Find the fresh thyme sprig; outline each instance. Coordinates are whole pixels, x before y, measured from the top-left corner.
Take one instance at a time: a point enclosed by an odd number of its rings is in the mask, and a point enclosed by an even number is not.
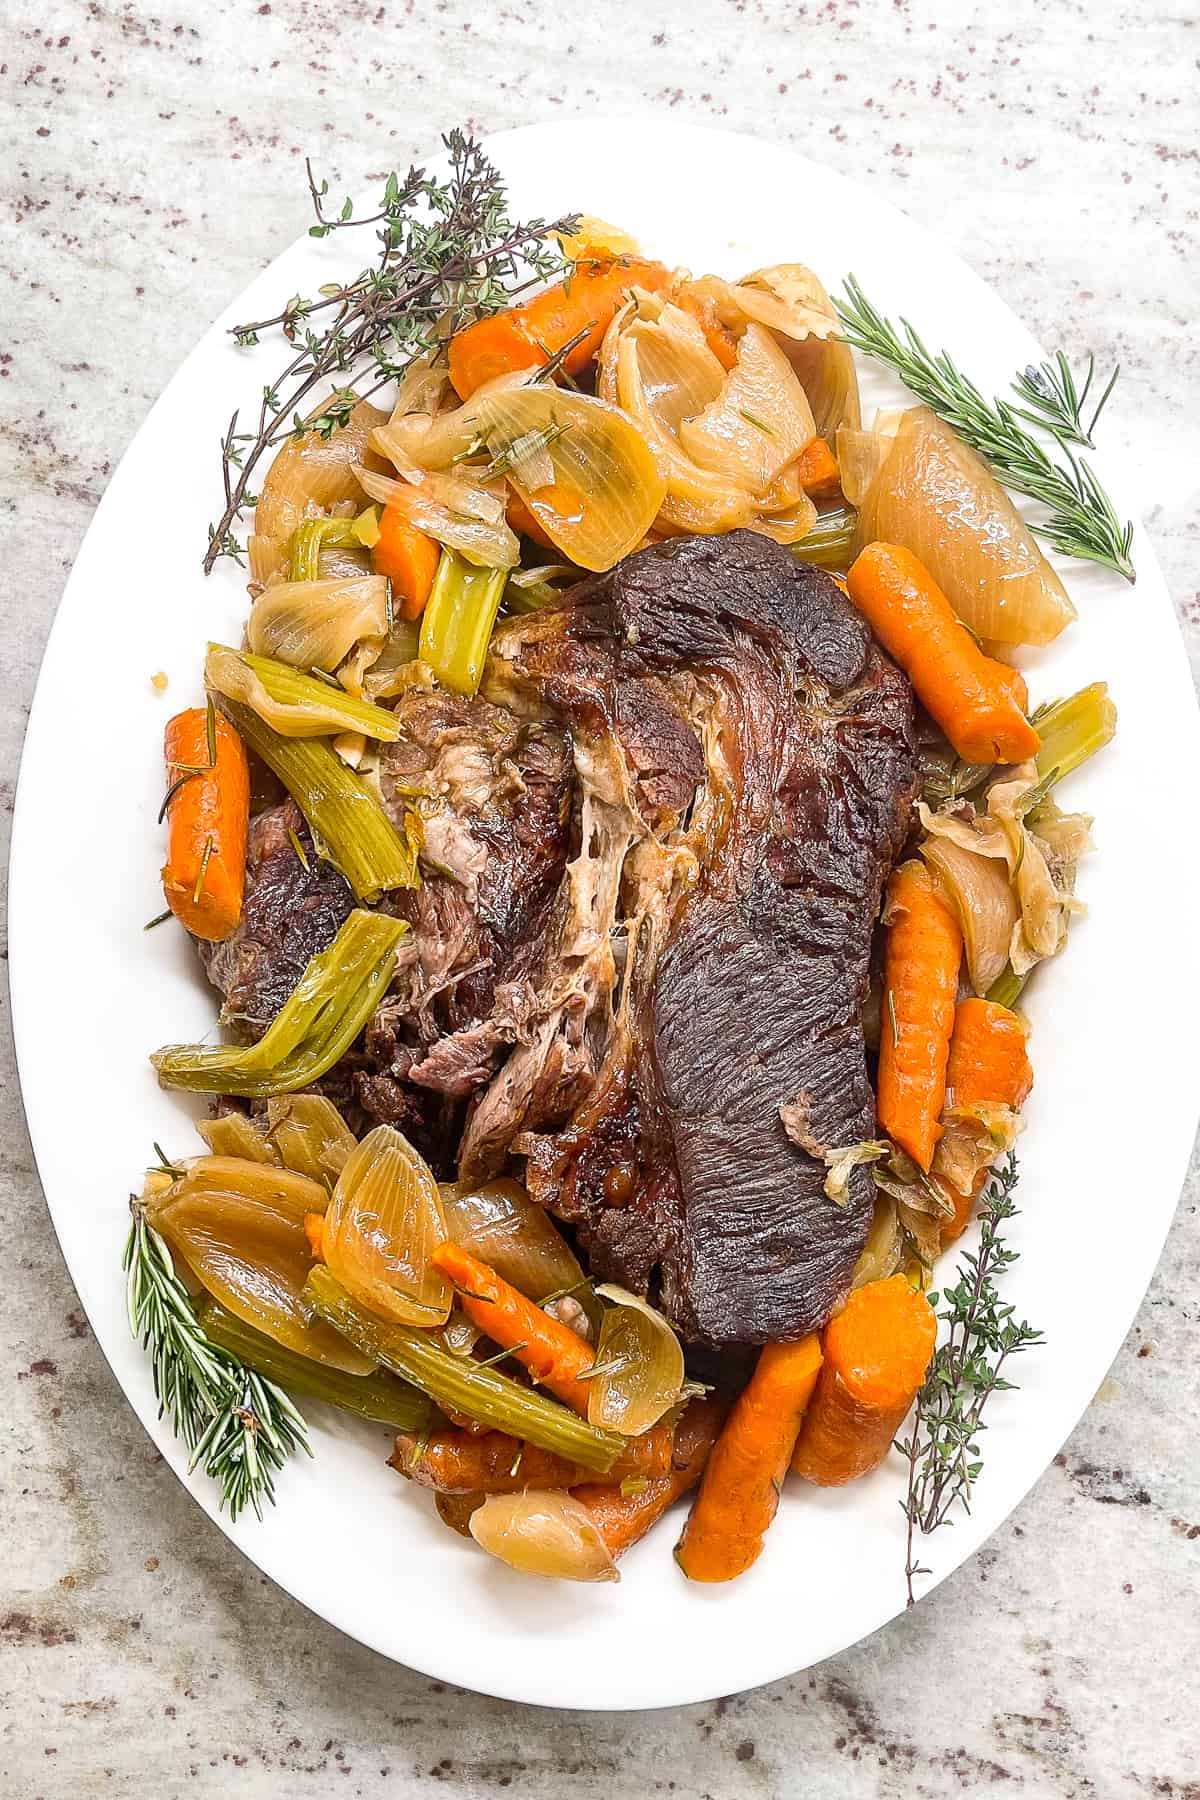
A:
[[[141,1202],[131,1195],[131,1225],[123,1256],[130,1328],[149,1356],[161,1416],[165,1414],[191,1454],[190,1470],[199,1466],[221,1486],[221,1502],[234,1521],[248,1503],[261,1519],[263,1501],[274,1502],[273,1477],[295,1450],[309,1451],[304,1420],[281,1387],[250,1370],[235,1356],[211,1343],[198,1322],[190,1297],[176,1273],[167,1243],[149,1223]]]
[[[963,1255],[956,1284],[943,1290],[940,1317],[950,1327],[946,1341],[937,1349],[918,1398],[910,1437],[896,1446],[908,1461],[907,1493],[903,1505],[907,1522],[906,1574],[908,1605],[914,1604],[913,1579],[931,1571],[916,1561],[916,1535],[928,1535],[943,1525],[956,1505],[969,1513],[972,1488],[982,1466],[978,1441],[984,1427],[983,1414],[990,1395],[1015,1386],[1002,1373],[1010,1357],[1042,1342],[1042,1332],[1014,1319],[1014,1308],[1000,1299],[995,1280],[1017,1260],[1017,1253],[1004,1245],[1003,1228],[1018,1211],[1012,1198],[1018,1177],[1016,1158],[1011,1154],[994,1170],[980,1202],[981,1238],[978,1252]]]
[[[1050,518],[1030,527],[1060,553],[1108,566],[1132,583],[1136,577],[1131,558],[1133,522],[1122,523],[1093,471],[1074,454],[1067,437],[1054,422],[1055,401],[1042,419],[1062,453],[1066,465],[1054,462],[1021,421],[1031,415],[1000,399],[990,402],[944,351],[934,356],[908,321],[900,319],[901,332],[874,307],[852,275],[846,278],[844,299],[835,303],[847,343],[891,366],[907,386],[984,458],[1004,485],[1047,506]]]
[[[295,352],[276,379],[264,388],[253,430],[244,431],[235,412],[221,443],[225,510],[210,532],[203,568],[209,573],[219,556],[242,552],[233,529],[250,499],[249,482],[265,454],[286,438],[313,429],[325,438],[344,425],[355,405],[401,375],[410,362],[471,321],[508,304],[521,287],[549,276],[566,266],[553,234],[574,230],[574,218],[513,224],[508,217],[504,183],[478,143],[458,130],[444,139],[451,168],[443,181],[414,166],[404,178],[389,175],[378,212],[357,220],[348,199],[333,218],[324,212],[328,185],[307,172],[316,221],[309,229],[316,239],[350,227],[376,226],[379,248],[374,262],[348,283],[323,286],[319,298],[292,297],[278,314],[231,328],[237,345],[256,346],[262,333],[278,329]],[[315,391],[332,382],[317,419],[308,419]]]

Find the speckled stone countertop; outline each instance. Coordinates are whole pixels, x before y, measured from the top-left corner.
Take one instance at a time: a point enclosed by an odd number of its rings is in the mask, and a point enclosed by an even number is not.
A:
[[[318,0],[48,0],[39,8],[8,6],[0,54],[0,256],[6,301],[0,347],[0,503],[8,516],[0,770],[7,813],[38,660],[65,575],[107,478],[148,407],[204,326],[305,223],[302,154],[310,152],[340,190],[428,150],[440,130],[463,120],[485,129],[597,110],[685,117],[774,136],[876,186],[955,245],[1045,341],[1089,346],[1124,369],[1106,431],[1133,449],[1147,517],[1200,669],[1196,470],[1200,467],[1200,365],[1193,331],[1200,181],[1195,9],[1158,0],[1012,0],[1006,8],[955,0],[694,0],[562,10],[539,1]],[[6,1225],[0,1424],[0,1790],[7,1796],[525,1795],[546,1800],[603,1791],[611,1800],[950,1795],[994,1788],[1024,1796],[1200,1797],[1197,1417],[1200,1283],[1196,1179],[1188,1185],[1160,1270],[1113,1372],[1054,1465],[988,1546],[916,1611],[810,1674],[716,1704],[636,1717],[552,1714],[451,1691],[363,1651],[276,1591],[209,1525],[153,1451],[89,1336],[44,1211],[22,1119],[6,1026],[0,1061],[0,1205]]]

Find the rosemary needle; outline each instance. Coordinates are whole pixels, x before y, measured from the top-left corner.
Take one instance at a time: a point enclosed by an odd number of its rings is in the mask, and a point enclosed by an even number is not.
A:
[[[1005,486],[1048,507],[1049,518],[1031,528],[1060,553],[1108,566],[1132,583],[1136,577],[1131,558],[1132,522],[1122,524],[1093,470],[1072,451],[1066,434],[1054,424],[1057,405],[1052,396],[1041,420],[1051,432],[1065,462],[1054,462],[1021,421],[1030,414],[1002,400],[989,401],[944,351],[934,356],[907,320],[900,319],[901,332],[874,307],[852,275],[846,278],[844,299],[835,303],[847,343],[891,366],[907,386],[982,456]],[[1071,395],[1062,395],[1063,403],[1069,406]],[[1111,379],[1100,405],[1111,391]]]

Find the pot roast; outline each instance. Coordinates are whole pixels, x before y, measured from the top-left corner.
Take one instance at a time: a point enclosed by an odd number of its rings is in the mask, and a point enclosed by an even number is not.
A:
[[[760,535],[738,532],[660,542],[574,588],[562,604],[504,622],[494,635],[482,698],[469,702],[416,690],[398,703],[405,735],[383,755],[379,788],[396,813],[416,804],[425,816],[424,887],[389,897],[415,928],[389,995],[353,1056],[358,1096],[368,1114],[389,1117],[387,1098],[430,1089],[456,1109],[459,1173],[473,1181],[522,1164],[530,1193],[574,1229],[595,1273],[652,1297],[690,1343],[720,1346],[792,1339],[822,1324],[845,1294],[872,1215],[873,1181],[865,1167],[853,1170],[844,1207],[828,1198],[819,1147],[845,1148],[875,1135],[861,1020],[882,885],[905,834],[916,779],[912,692],[833,580]],[[282,1002],[308,956],[331,940],[350,902],[315,856],[305,876],[277,823],[252,838],[244,925],[209,967],[233,1013],[258,1025]]]

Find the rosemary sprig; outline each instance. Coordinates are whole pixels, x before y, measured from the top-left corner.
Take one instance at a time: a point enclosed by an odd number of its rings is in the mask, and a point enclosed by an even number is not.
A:
[[[379,246],[374,262],[348,283],[323,286],[317,299],[294,295],[277,315],[233,327],[231,336],[243,348],[258,344],[261,333],[278,329],[295,352],[275,380],[264,388],[253,430],[244,431],[235,412],[221,444],[225,510],[211,530],[203,567],[210,572],[220,554],[241,554],[233,529],[250,499],[249,481],[264,456],[287,437],[314,430],[325,438],[344,425],[355,405],[401,375],[413,358],[436,347],[468,322],[510,304],[514,292],[567,266],[551,234],[574,230],[574,218],[513,224],[508,217],[504,183],[478,143],[459,130],[444,139],[451,169],[443,182],[414,166],[402,180],[394,171],[388,178],[378,212],[357,220],[347,199],[335,217],[325,213],[328,184],[307,173],[316,220],[309,233],[318,239],[350,227],[376,226]],[[303,417],[325,383],[333,383],[317,419]]]
[[[955,1285],[943,1290],[940,1317],[950,1328],[946,1341],[937,1349],[918,1398],[910,1437],[896,1446],[908,1461],[907,1493],[903,1505],[907,1522],[906,1574],[908,1605],[914,1604],[913,1579],[930,1571],[916,1560],[915,1537],[930,1534],[945,1523],[956,1504],[969,1513],[972,1490],[982,1466],[978,1441],[984,1427],[983,1414],[990,1395],[1015,1386],[1002,1373],[1010,1357],[1042,1342],[1042,1332],[1014,1319],[1014,1308],[1000,1299],[995,1280],[1017,1260],[1017,1253],[1004,1245],[1003,1227],[1018,1212],[1012,1198],[1018,1177],[1016,1158],[1011,1154],[994,1171],[980,1201],[981,1239],[978,1251],[963,1256]]]
[[[1086,375],[1080,390],[1063,352],[1058,351],[1052,360],[1038,366],[1030,365],[1013,380],[1013,387],[1027,403],[1027,409],[1014,408],[1020,416],[1053,432],[1060,440],[1093,450],[1096,425],[1116,383],[1120,370],[1115,366],[1086,427],[1083,422],[1083,413],[1095,374],[1095,353],[1089,353]]]
[[[847,343],[891,366],[907,386],[984,458],[1005,486],[1048,507],[1050,518],[1030,527],[1060,553],[1108,566],[1132,583],[1136,577],[1130,557],[1133,529],[1131,520],[1122,524],[1094,472],[1074,454],[1066,435],[1058,429],[1049,413],[1041,420],[1051,432],[1066,464],[1056,463],[1021,421],[1030,414],[999,398],[990,403],[944,351],[934,356],[908,321],[901,318],[902,335],[868,300],[853,275],[846,278],[845,299],[835,303]]]
[[[221,1504],[235,1521],[248,1503],[261,1519],[263,1501],[274,1501],[273,1477],[295,1450],[309,1451],[304,1420],[283,1390],[210,1341],[198,1322],[189,1294],[176,1274],[169,1249],[160,1234],[149,1224],[141,1202],[130,1196],[131,1225],[123,1256],[130,1328],[150,1358],[160,1417],[165,1414],[191,1454],[190,1470],[199,1466],[221,1486]]]

